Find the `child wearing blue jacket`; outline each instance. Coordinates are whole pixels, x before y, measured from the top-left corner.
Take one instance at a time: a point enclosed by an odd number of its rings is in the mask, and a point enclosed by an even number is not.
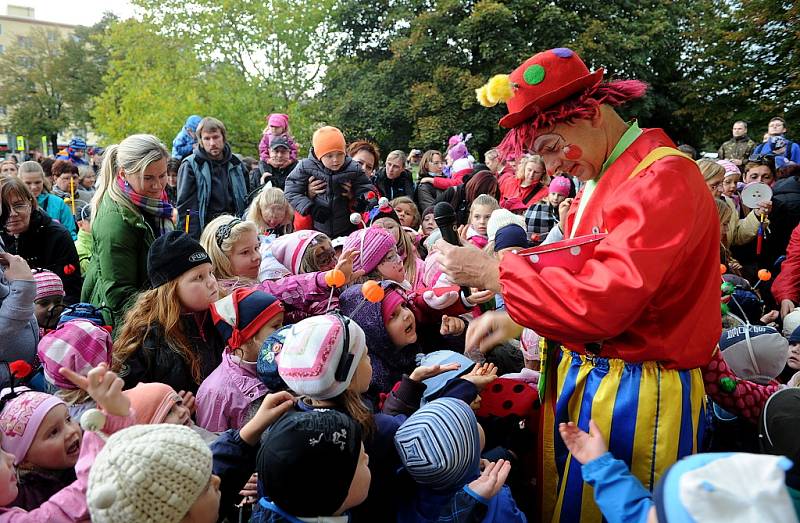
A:
[[[518,508],[505,481],[511,469],[511,463],[501,459],[494,463],[485,462],[482,472],[480,456],[485,441],[483,431],[470,407],[462,401],[454,398],[439,398],[425,405],[410,417],[395,434],[395,444],[405,469],[416,483],[398,514],[397,522],[479,521],[490,523],[526,522],[526,517]]]

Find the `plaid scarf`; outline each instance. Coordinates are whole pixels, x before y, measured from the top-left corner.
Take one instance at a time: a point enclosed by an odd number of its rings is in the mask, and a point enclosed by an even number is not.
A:
[[[161,199],[157,199],[141,195],[135,192],[128,182],[121,176],[117,176],[117,182],[119,187],[125,195],[143,214],[147,214],[153,217],[158,225],[159,230],[155,232],[157,237],[175,228],[172,221],[173,215],[173,207],[170,203],[165,192],[162,191]]]

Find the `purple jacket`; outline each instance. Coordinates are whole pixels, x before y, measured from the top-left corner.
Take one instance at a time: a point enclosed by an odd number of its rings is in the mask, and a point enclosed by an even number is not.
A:
[[[284,305],[286,313],[284,323],[286,324],[293,323],[310,315],[323,314],[326,310],[330,289],[324,281],[325,272],[316,272],[293,275],[289,275],[276,280],[266,280],[256,285],[256,288],[273,295]],[[218,280],[221,292],[229,293],[240,287],[253,287],[252,283],[248,284],[236,279],[232,280]],[[335,292],[331,307],[335,307],[339,300]]]
[[[267,394],[268,390],[258,378],[256,372],[255,363],[248,363],[234,360],[227,348],[222,357],[222,362],[201,384],[196,395],[197,406],[196,419],[198,425],[212,432],[222,432],[229,429],[239,429],[244,425],[251,403],[261,398]]]

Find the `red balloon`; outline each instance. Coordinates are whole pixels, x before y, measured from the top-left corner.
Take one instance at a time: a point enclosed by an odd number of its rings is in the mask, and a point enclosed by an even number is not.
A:
[[[768,281],[770,280],[772,276],[770,271],[766,269],[760,269],[757,274],[760,281]]]

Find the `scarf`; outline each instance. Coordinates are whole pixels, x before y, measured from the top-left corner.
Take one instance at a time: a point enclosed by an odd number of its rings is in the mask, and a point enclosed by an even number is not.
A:
[[[122,176],[117,176],[117,184],[124,194],[143,214],[147,214],[155,218],[157,224],[159,229],[156,233],[156,237],[174,229],[174,225],[172,221],[173,215],[173,207],[170,203],[165,192],[163,190],[160,199],[156,199],[138,194]]]

